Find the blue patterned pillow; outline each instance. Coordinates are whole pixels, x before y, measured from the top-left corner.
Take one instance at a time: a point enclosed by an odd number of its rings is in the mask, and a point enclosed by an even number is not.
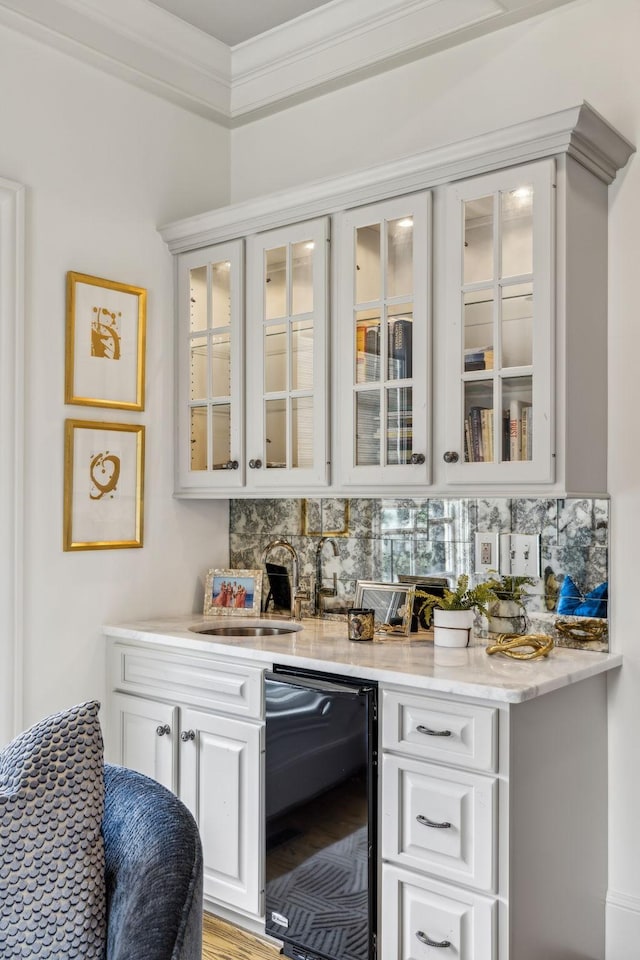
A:
[[[566,615],[607,618],[607,611],[608,581],[606,581],[595,588],[584,596],[580,592],[570,575],[566,575],[563,579],[558,599],[557,613]]]
[[[0,753],[0,956],[5,960],[30,957],[72,960],[103,960],[106,934],[104,852],[101,829],[104,801],[103,744],[96,702],[89,702],[44,719],[14,739]]]

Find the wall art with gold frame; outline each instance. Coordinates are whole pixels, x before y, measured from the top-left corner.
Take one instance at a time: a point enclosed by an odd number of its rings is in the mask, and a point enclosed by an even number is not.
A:
[[[66,340],[65,367],[65,403],[116,408],[138,411],[144,410],[146,315],[146,289],[69,271],[67,275]]]
[[[65,423],[63,546],[64,551],[143,547],[144,446],[145,430],[143,425],[67,419]]]
[[[203,612],[205,616],[259,616],[262,596],[262,569],[232,569],[218,568],[209,570],[206,575],[204,605]]]

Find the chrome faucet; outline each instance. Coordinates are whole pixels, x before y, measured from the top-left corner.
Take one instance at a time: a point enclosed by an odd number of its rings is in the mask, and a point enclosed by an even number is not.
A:
[[[269,542],[262,552],[262,564],[264,565],[272,550],[279,548],[285,549],[290,553],[292,560],[291,589],[291,604],[290,615],[292,620],[299,620],[301,617],[301,604],[303,600],[309,599],[309,595],[307,591],[301,590],[299,582],[299,560],[297,552],[291,543],[282,537]]]
[[[337,596],[337,575],[334,571],[332,579],[333,581],[331,588],[326,588],[322,586],[323,577],[322,570],[323,547],[328,543],[332,546],[334,557],[338,557],[339,553],[338,546],[333,538],[326,536],[322,536],[318,542],[316,550],[316,575],[314,595],[314,611],[315,615],[322,616],[322,597],[333,597]]]

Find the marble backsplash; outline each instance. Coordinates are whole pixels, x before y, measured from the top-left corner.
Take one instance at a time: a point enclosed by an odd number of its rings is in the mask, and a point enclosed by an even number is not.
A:
[[[481,498],[352,498],[231,500],[230,507],[230,566],[253,569],[261,567],[264,547],[275,538],[286,538],[298,553],[302,581],[313,596],[316,577],[319,537],[330,536],[336,547],[325,544],[322,550],[322,585],[330,590],[336,585],[338,600],[347,603],[354,597],[357,580],[395,582],[401,574],[448,577],[451,584],[460,573],[469,573],[474,580],[475,531],[491,531],[541,535],[541,577],[530,590],[527,606],[531,630],[547,630],[560,582],[569,574],[583,595],[608,579],[609,500],[603,499]],[[268,559],[291,566],[288,553],[278,547]],[[608,649],[606,634],[596,643],[566,643],[597,649]],[[303,615],[313,614],[313,603],[303,605]],[[264,600],[269,587],[265,576]]]

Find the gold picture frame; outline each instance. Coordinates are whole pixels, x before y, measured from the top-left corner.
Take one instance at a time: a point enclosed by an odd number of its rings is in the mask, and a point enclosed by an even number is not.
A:
[[[69,551],[143,547],[143,514],[145,429],[143,425],[67,419],[65,423],[63,540],[63,551]]]
[[[259,616],[262,597],[262,569],[236,569],[214,568],[207,572],[205,584],[204,609],[204,616]]]
[[[70,271],[67,273],[66,302],[65,399],[65,403],[142,411],[144,407],[146,323],[146,289]]]
[[[301,502],[301,523],[302,535],[314,537],[328,536],[335,537],[348,537],[350,532],[350,500],[346,498],[321,498],[303,498]]]
[[[374,611],[374,628],[376,636],[395,637],[408,637],[410,630],[414,599],[414,587],[408,584],[365,581],[356,581],[356,588],[354,606],[359,609],[370,609]]]

